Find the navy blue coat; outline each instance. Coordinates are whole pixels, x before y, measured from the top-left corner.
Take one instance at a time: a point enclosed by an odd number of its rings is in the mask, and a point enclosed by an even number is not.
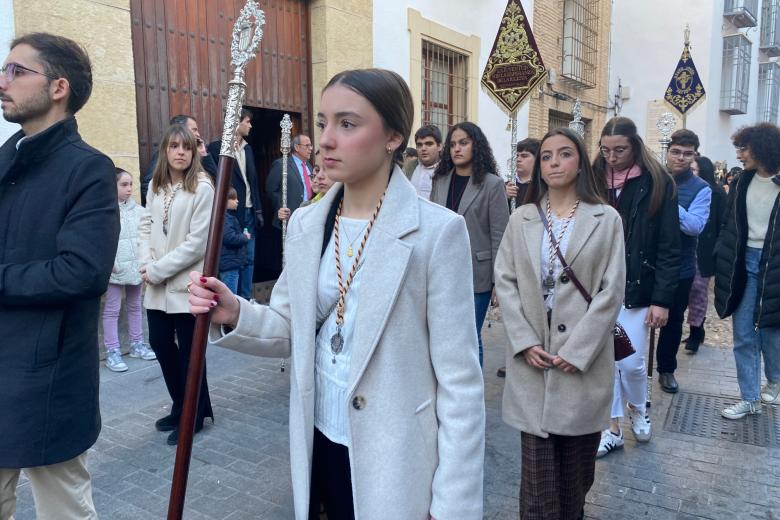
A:
[[[24,136],[20,130],[0,148],[0,468],[19,468],[48,465],[68,460],[86,451],[97,439],[101,426],[99,406],[98,316],[101,296],[106,290],[116,252],[120,228],[114,167],[110,159],[84,142],[79,135],[75,118],[69,117],[22,142],[17,152],[16,144]]]
[[[235,214],[235,211],[227,210],[225,217],[223,231],[223,241],[221,251],[219,268],[220,272],[229,271],[239,269],[245,265],[247,261],[247,244],[250,240],[243,234],[243,230]]]
[[[247,145],[245,148],[245,153],[246,175],[249,186],[247,187],[242,175],[237,161],[234,160],[231,175],[231,186],[237,191],[239,204],[236,213],[236,215],[242,228],[249,227],[249,223],[244,221],[245,217],[246,199],[247,189],[249,191],[255,216],[255,228],[262,227],[263,223],[262,210],[262,203],[258,183],[258,177],[256,168],[254,155],[251,146]],[[219,154],[221,146],[221,141],[215,141],[209,144],[207,148],[215,163],[219,165]]]

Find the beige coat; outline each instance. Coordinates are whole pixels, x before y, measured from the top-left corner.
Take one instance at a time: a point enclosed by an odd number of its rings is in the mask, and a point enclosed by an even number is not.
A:
[[[437,519],[481,520],[483,503],[484,399],[481,371],[478,362],[468,238],[463,219],[446,209],[419,198],[399,167],[395,169],[364,258],[350,374],[348,429],[351,444],[350,459],[355,512],[357,520],[427,520],[430,513]],[[290,221],[286,245],[286,266],[272,293],[270,306],[254,305],[242,300],[237,328],[223,337],[218,327],[212,327],[211,338],[217,345],[256,355],[291,358],[290,425],[291,466],[296,520],[307,520],[314,425],[314,368],[317,288],[325,219],[342,187],[336,183],[319,203],[297,210]]]
[[[494,266],[499,246],[509,218],[509,212],[504,184],[502,179],[496,175],[488,174],[481,184],[474,184],[471,177],[463,194],[457,212],[464,217],[469,234],[473,272],[473,281],[475,293],[482,293],[492,290],[494,282],[493,278]],[[453,173],[442,176],[434,176],[430,200],[445,207]]]
[[[580,203],[565,256],[577,277],[594,298],[589,307],[574,284],[562,275],[556,282],[555,303],[549,328],[541,288],[541,252],[544,228],[534,204],[523,205],[511,216],[496,262],[496,289],[508,338],[506,382],[503,397],[503,417],[506,422],[522,431],[543,437],[553,434],[574,436],[597,432],[606,428],[609,422],[614,376],[614,352],[612,330],[624,296],[625,270],[623,231],[619,214],[611,206]],[[581,371],[570,375],[558,369],[544,371],[530,366],[521,353],[534,345],[542,345],[546,351],[562,357]]]
[[[148,276],[152,283],[147,285],[144,300],[145,309],[159,310],[169,313],[189,313],[187,286],[189,271],[202,271],[214,194],[214,189],[208,176],[204,173],[200,174],[195,194],[181,189],[174,198],[170,208],[168,234],[163,234],[164,200],[163,195],[154,193],[150,190],[147,196],[147,209],[141,222],[139,235],[141,264],[146,266]]]

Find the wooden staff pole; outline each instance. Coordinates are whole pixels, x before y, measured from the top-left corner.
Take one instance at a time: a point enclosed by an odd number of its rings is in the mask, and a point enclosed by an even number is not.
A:
[[[204,261],[203,275],[210,277],[218,274],[219,258],[222,240],[227,194],[236,151],[236,133],[246,85],[243,80],[246,64],[254,57],[261,40],[264,15],[254,0],[248,0],[234,24],[231,51],[234,75],[229,84],[229,93],[223,130],[215,193]],[[183,514],[197,408],[205,366],[205,356],[210,320],[209,314],[200,314],[196,320],[188,369],[182,413],[179,424],[179,433],[167,520],[181,520]]]

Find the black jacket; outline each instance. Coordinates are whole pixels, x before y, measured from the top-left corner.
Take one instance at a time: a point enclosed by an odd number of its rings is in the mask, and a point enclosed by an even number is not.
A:
[[[149,166],[142,177],[140,187],[141,201],[143,206],[146,206],[146,197],[148,190],[159,155],[159,151],[157,148],[153,153]],[[205,156],[200,157],[203,170],[208,173],[216,185],[217,165],[214,158],[209,153]]]
[[[617,207],[623,221],[626,258],[626,274],[627,278],[625,300],[625,308],[646,307],[652,305],[668,308],[672,305],[677,285],[680,266],[680,245],[679,220],[677,198],[672,179],[668,178],[665,188],[666,194],[665,201],[651,218],[649,212],[653,183],[652,175],[646,170],[638,177],[630,180],[625,184],[618,200]]]
[[[101,426],[99,406],[98,316],[101,296],[106,290],[116,252],[120,227],[114,166],[109,158],[86,144],[78,134],[76,120],[71,116],[21,143],[18,152],[15,145],[23,135],[20,130],[0,148],[0,468],[20,468],[52,464],[68,460],[86,451],[97,439]]]
[[[250,191],[253,210],[255,215],[255,219],[256,227],[262,227],[263,223],[262,210],[262,203],[258,183],[258,177],[256,168],[254,155],[251,146],[247,145],[245,151],[246,176],[249,187],[246,186],[237,161],[233,162],[231,178],[231,185],[236,191],[238,195],[238,207],[236,211],[236,216],[242,228],[249,227],[249,223],[245,222],[246,197],[247,189]],[[207,148],[209,153],[216,164],[218,164],[221,145],[221,141],[213,141]]]
[[[710,186],[712,190],[712,196],[710,206],[710,211],[707,224],[698,238],[697,253],[697,266],[701,276],[707,278],[715,275],[715,259],[713,253],[719,234],[725,220],[727,209],[728,197],[721,187],[714,187]]]
[[[239,269],[245,265],[247,260],[247,244],[249,240],[244,234],[235,214],[235,211],[227,211],[225,217],[223,228],[223,241],[221,249],[219,269],[221,272]]]
[[[273,162],[268,176],[266,180],[266,191],[272,204],[273,214],[273,226],[281,230],[281,222],[278,218],[278,211],[282,206],[282,158],[278,158]],[[304,185],[299,171],[291,154],[288,158],[287,207],[293,212],[298,208],[303,201],[304,197]],[[313,171],[311,165],[307,160],[306,165],[310,175]]]
[[[747,222],[746,199],[748,187],[756,171],[744,171],[731,186],[728,201],[728,213],[715,248],[715,307],[720,317],[724,318],[734,313],[743,297],[747,276],[745,266],[745,253],[747,242]],[[772,209],[759,267],[758,301],[754,314],[754,324],[758,328],[780,327],[780,195],[777,196]],[[775,175],[773,182],[780,185],[780,175]]]

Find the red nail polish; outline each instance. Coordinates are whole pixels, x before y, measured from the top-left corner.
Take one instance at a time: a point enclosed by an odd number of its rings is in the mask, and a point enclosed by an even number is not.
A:
[[[218,294],[214,294],[214,300],[218,302],[219,300],[219,296]]]
[[[204,277],[200,277],[200,281],[205,284],[207,281],[208,280]]]

